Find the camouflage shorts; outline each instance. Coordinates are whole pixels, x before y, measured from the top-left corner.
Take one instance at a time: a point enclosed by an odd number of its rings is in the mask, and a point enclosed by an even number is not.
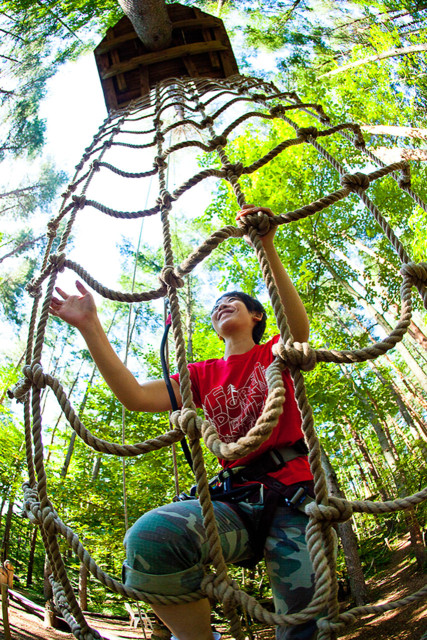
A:
[[[123,568],[123,579],[126,586],[151,593],[170,595],[181,595],[197,592],[205,572],[204,568],[210,557],[199,501],[193,500],[166,505],[146,513],[128,530],[124,541],[127,556]],[[273,593],[276,613],[293,613],[300,610],[311,600],[313,593],[313,580],[312,569],[305,540],[305,530],[307,518],[302,512],[286,507],[279,507],[276,511],[265,545],[264,555]],[[249,559],[253,555],[249,542],[248,534],[242,521],[230,505],[222,502],[213,502],[220,539],[226,563],[240,562]],[[296,627],[278,627],[276,633],[277,640],[312,640],[315,636],[316,625],[314,620]],[[259,520],[263,507],[240,502],[241,507],[253,521]]]

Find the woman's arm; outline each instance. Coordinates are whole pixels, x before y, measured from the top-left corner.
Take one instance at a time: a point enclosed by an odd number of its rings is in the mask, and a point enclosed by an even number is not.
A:
[[[148,381],[140,384],[129,370],[121,361],[113,349],[100,323],[93,297],[79,281],[75,284],[81,296],[70,296],[59,288],[55,288],[62,299],[52,297],[50,312],[78,329],[82,335],[99,370],[107,384],[122,404],[129,410],[153,412],[171,410],[171,405],[166,385],[163,380]],[[171,382],[179,406],[181,406],[181,398],[178,384],[172,378]]]
[[[270,264],[279,293],[287,318],[290,330],[295,341],[300,342],[307,342],[309,335],[309,319],[304,305],[297,291],[283,265],[276,251],[273,240],[274,234],[277,227],[274,230],[261,238],[262,243]]]
[[[274,245],[274,237],[278,226],[274,226],[266,235],[260,237],[272,270],[273,274],[287,318],[290,330],[295,341],[302,342],[307,342],[309,335],[309,319],[304,305],[297,291],[285,269],[278,255]],[[237,219],[258,211],[262,211],[273,217],[274,215],[270,209],[263,207],[256,207],[253,205],[244,205],[242,211],[237,215]]]

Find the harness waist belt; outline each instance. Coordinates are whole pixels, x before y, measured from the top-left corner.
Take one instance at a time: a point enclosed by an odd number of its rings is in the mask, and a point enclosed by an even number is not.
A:
[[[303,439],[299,439],[293,446],[269,450],[251,462],[246,466],[240,466],[225,468],[209,484],[220,483],[232,478],[236,482],[257,481],[261,480],[265,475],[283,468],[287,463],[299,457],[307,456],[308,450]]]

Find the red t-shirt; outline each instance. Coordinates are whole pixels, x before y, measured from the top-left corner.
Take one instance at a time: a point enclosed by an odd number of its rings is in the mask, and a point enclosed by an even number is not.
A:
[[[255,345],[250,351],[243,354],[229,356],[227,360],[215,359],[194,363],[188,365],[194,401],[197,407],[203,408],[205,415],[214,425],[222,442],[233,442],[248,432],[255,424],[263,409],[268,392],[265,371],[273,360],[272,346],[280,339],[276,336],[263,345]],[[284,408],[279,420],[270,437],[254,452],[241,459],[232,461],[218,460],[223,467],[244,465],[269,449],[290,446],[302,437],[300,413],[295,399],[293,383],[289,372],[286,368],[282,374],[286,393]],[[287,485],[302,481],[313,480],[306,455],[290,461],[281,469],[269,475]],[[179,373],[170,377],[179,382]]]

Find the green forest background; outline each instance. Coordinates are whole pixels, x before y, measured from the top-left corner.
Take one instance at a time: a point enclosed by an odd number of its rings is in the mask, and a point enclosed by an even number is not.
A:
[[[37,2],[9,0],[0,3],[0,79],[8,79],[8,89],[0,89],[0,213],[3,223],[0,233],[0,321],[7,343],[0,362],[0,535],[2,559],[12,558],[23,587],[41,595],[44,575],[44,552],[35,528],[20,516],[21,486],[26,477],[22,416],[6,392],[20,377],[30,302],[24,287],[39,268],[46,237],[33,231],[49,221],[70,176],[47,159],[42,162],[39,179],[29,182],[13,173],[14,162],[43,157],[46,125],[38,112],[50,77],[95,46],[122,14],[115,0]],[[368,147],[388,164],[404,157],[411,161],[412,187],[425,202],[427,146],[427,3],[408,0],[333,2],[326,0],[263,0],[203,2],[186,2],[223,18],[242,74],[254,75],[250,64],[257,52],[269,52],[269,67],[254,74],[275,83],[282,91],[295,91],[307,102],[320,103],[334,124],[352,121],[361,124]],[[355,366],[321,365],[305,377],[324,454],[324,465],[335,488],[351,499],[384,500],[413,493],[426,486],[427,432],[427,329],[420,299],[416,301],[412,325],[401,345],[379,360]],[[355,195],[321,213],[280,229],[276,241],[279,253],[310,314],[312,346],[342,349],[364,347],[388,333],[399,317],[400,261],[373,219],[364,214]],[[104,571],[120,576],[125,526],[121,460],[96,453],[74,438],[60,412],[43,426],[50,496],[62,519],[74,529]],[[52,319],[48,327],[45,362],[59,376],[86,426],[99,437],[117,441],[122,437],[122,408],[100,378],[72,328]],[[205,262],[203,278],[189,277],[180,294],[186,322],[189,361],[221,356],[219,343],[210,326],[208,301],[201,281],[215,274],[221,291],[237,287],[262,298],[266,292],[250,246],[237,242],[220,248]],[[310,146],[302,144],[242,181],[248,201],[270,207],[276,214],[292,210],[336,189],[336,173]],[[427,505],[409,512],[374,518],[360,514],[351,521],[365,580],[384,566],[397,540],[409,530],[414,564],[422,571],[427,560],[422,538],[427,526]],[[164,318],[157,307],[146,305],[133,309],[131,319],[127,306],[109,302],[102,306],[103,321],[116,348],[123,353],[128,324],[132,331],[130,354],[138,376],[161,377],[158,344]],[[127,520],[132,524],[143,511],[172,500],[175,493],[172,453],[164,450],[126,461]],[[371,185],[369,192],[415,262],[427,259],[427,215],[388,177]],[[175,220],[174,245],[178,258],[186,255],[193,244],[224,224],[233,224],[237,207],[228,188],[219,185],[207,210],[184,226]],[[231,160],[250,164],[290,134],[288,125],[277,120],[268,125],[254,125],[227,146]],[[120,251],[122,266],[121,287],[130,289],[135,264],[135,287],[144,287],[162,268],[162,256],[142,240],[140,252],[124,241]],[[168,416],[132,413],[125,416],[127,443],[150,438],[168,429]],[[367,161],[351,145],[334,137],[325,142],[328,151],[354,170],[366,171]],[[91,580],[83,606],[96,610],[120,607],[119,600]],[[181,491],[193,482],[181,453],[177,451]],[[77,584],[80,566],[64,546],[67,564]],[[365,602],[369,597],[361,583],[352,586],[354,599]],[[348,575],[342,548],[339,559],[340,575]],[[208,456],[209,473],[215,473],[216,462]],[[271,313],[267,333],[276,331]],[[214,161],[203,157],[201,165]]]

